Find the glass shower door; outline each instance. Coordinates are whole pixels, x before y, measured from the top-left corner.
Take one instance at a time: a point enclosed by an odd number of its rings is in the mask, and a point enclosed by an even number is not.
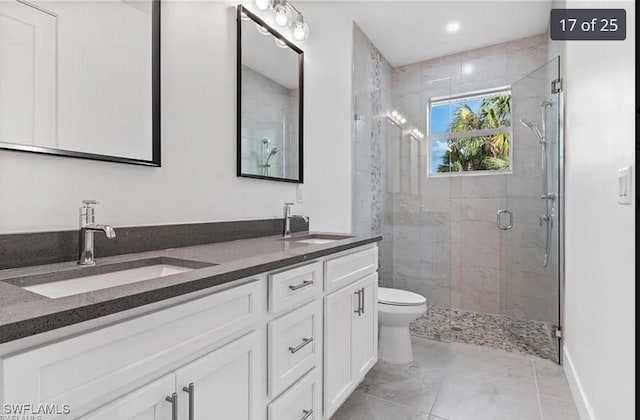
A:
[[[504,177],[504,196],[501,208],[497,215],[496,226],[500,231],[501,317],[505,334],[513,350],[532,354],[558,362],[560,357],[560,340],[554,337],[554,332],[560,324],[560,217],[559,206],[561,198],[561,95],[554,92],[554,81],[560,78],[560,58],[556,57],[512,85],[512,173]]]

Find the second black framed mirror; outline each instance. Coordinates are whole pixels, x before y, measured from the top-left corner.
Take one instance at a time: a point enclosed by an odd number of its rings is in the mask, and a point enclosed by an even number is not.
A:
[[[303,120],[304,52],[252,12],[240,5],[237,8],[237,175],[243,177],[297,183],[303,183]]]

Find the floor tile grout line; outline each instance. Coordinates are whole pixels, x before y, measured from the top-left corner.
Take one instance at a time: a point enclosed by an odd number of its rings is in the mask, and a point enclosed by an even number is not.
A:
[[[538,382],[536,369],[535,365],[535,361],[531,358],[531,363],[532,367],[534,380],[536,389],[536,394],[538,402],[538,406],[541,420],[544,420],[544,416],[543,414],[540,390]]]
[[[448,371],[447,370],[443,370],[444,374],[441,377],[438,384],[438,388],[436,391],[436,393],[432,403],[427,413],[427,420],[432,416],[432,412],[435,406],[439,396],[444,380],[444,379],[448,373]]]
[[[412,410],[417,409],[417,407],[413,407],[409,405],[402,404],[392,400],[387,399],[371,393],[361,390],[355,389],[354,393],[358,392],[359,393],[386,403],[388,403],[393,406]],[[426,411],[424,411],[418,409],[418,411],[422,412]],[[427,414],[429,416],[429,412],[426,412]]]

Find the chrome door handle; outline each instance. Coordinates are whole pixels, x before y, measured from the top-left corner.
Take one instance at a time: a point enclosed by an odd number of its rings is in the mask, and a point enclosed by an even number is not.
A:
[[[311,410],[303,410],[303,417],[299,420],[306,420],[311,416],[313,415],[313,409],[309,409]]]
[[[361,291],[362,291],[361,289],[354,292],[358,297],[358,304],[357,308],[354,312],[358,314],[358,316],[361,316],[362,312],[361,301]]]
[[[178,400],[177,393],[174,392],[171,396],[168,396],[164,399],[172,404],[172,412],[171,419],[174,420],[178,420]]]
[[[303,338],[303,339],[302,343],[295,347],[289,347],[289,351],[293,354],[297,352],[310,343],[313,342],[313,338],[312,337],[310,338]]]
[[[496,223],[497,228],[500,230],[511,230],[513,226],[513,215],[511,211],[509,210],[502,209],[497,212]],[[502,224],[501,219],[501,215],[506,213],[509,217],[508,225],[504,226]]]
[[[303,288],[313,285],[314,282],[312,281],[303,281],[302,283],[294,286],[295,285],[290,285],[289,288],[292,292],[293,291]]]
[[[195,406],[194,408],[195,402],[195,398],[194,393],[195,389],[194,383],[191,383],[187,386],[182,388],[183,391],[188,393],[189,395],[189,411],[188,420],[194,420],[195,418]]]

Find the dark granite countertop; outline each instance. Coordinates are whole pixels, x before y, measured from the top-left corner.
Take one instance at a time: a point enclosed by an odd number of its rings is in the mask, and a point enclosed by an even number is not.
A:
[[[77,265],[75,261],[30,267],[0,270],[0,344],[70,325],[216,286],[345,250],[380,241],[381,236],[360,236],[347,238],[324,244],[308,244],[282,240],[280,236],[264,237],[122,255],[96,259],[96,267],[151,258],[173,258],[217,265],[209,266],[167,276],[55,299],[46,297],[26,290],[16,285],[21,277],[46,274],[52,280],[68,278],[70,272],[87,269]]]

